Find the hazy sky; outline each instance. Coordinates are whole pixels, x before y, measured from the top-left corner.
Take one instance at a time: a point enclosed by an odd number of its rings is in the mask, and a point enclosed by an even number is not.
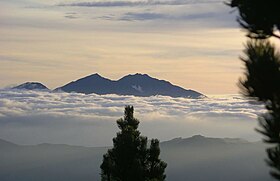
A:
[[[223,0],[151,0],[147,1],[141,0],[107,0],[103,1],[83,0],[70,1],[56,0],[49,1],[37,0],[0,0],[0,88],[28,81],[40,81],[50,88],[55,88],[68,82],[96,72],[111,79],[118,79],[126,74],[139,72],[148,74],[154,77],[167,80],[182,87],[194,89],[206,94],[214,94],[237,93],[239,88],[235,85],[242,74],[242,65],[238,58],[241,53],[242,45],[245,41],[244,36],[235,21],[235,13],[230,13],[231,9],[224,5]]]

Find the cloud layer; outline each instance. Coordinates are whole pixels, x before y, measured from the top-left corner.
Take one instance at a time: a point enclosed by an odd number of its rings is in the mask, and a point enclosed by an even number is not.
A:
[[[216,0],[171,0],[152,0],[136,1],[132,1],[119,0],[115,1],[100,1],[82,2],[62,3],[59,4],[59,6],[71,6],[98,7],[123,7],[130,6],[128,7],[139,6],[145,6],[166,5],[170,6],[177,5],[199,4],[202,4],[207,3],[205,4],[214,3],[219,3],[222,1]]]
[[[163,140],[167,140],[176,137],[184,137],[191,136],[195,134],[201,134],[209,136],[226,137],[239,137],[251,140],[255,140],[259,139],[258,134],[253,130],[257,124],[256,119],[257,115],[263,111],[262,105],[251,105],[245,100],[239,96],[216,96],[204,99],[196,99],[174,98],[162,96],[144,97],[105,95],[102,96],[93,94],[88,95],[73,93],[55,93],[31,91],[20,91],[0,90],[0,137],[6,139],[23,144],[33,144],[45,142],[92,146],[96,146],[111,145],[111,140],[115,135],[117,128],[115,121],[123,116],[123,109],[125,105],[133,105],[135,108],[135,116],[140,119],[140,131],[145,135],[151,138],[155,137]]]
[[[112,20],[117,21],[121,20],[134,21],[142,21],[146,20],[155,21],[161,23],[157,21],[180,21],[181,23],[185,21],[189,21],[196,22],[200,20],[199,24],[203,26],[203,23],[206,23],[206,26],[209,26],[208,21],[215,22],[215,26],[235,26],[235,22],[233,18],[233,14],[229,14],[229,8],[220,0],[195,0],[146,0],[142,1],[134,0],[126,1],[128,0],[119,0],[115,1],[99,1],[79,2],[81,1],[66,3],[58,3],[57,6],[64,7],[65,9],[73,7],[76,8],[77,13],[81,13],[85,17],[90,16],[94,19],[97,17],[94,17],[102,11],[102,15],[98,18],[105,20]],[[90,14],[84,13],[91,11],[82,11],[84,7],[92,8],[91,12],[95,12]],[[107,13],[108,9],[110,13]],[[69,18],[67,15],[65,17]]]

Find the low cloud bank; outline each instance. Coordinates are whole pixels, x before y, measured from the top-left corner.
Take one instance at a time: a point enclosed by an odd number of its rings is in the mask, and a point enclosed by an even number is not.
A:
[[[21,144],[34,144],[46,142],[51,143],[63,143],[75,145],[94,146],[102,146],[111,144],[111,140],[115,135],[118,130],[115,121],[123,116],[123,110],[125,105],[133,105],[135,108],[135,115],[140,121],[140,130],[145,136],[166,140],[176,137],[187,137],[196,134],[202,134],[207,136],[222,137],[238,137],[250,140],[256,140],[260,139],[260,135],[253,130],[257,127],[257,115],[262,113],[264,110],[262,105],[250,105],[247,100],[238,95],[216,96],[211,96],[208,98],[200,99],[173,98],[164,96],[142,97],[110,95],[104,95],[100,96],[95,94],[87,95],[75,93],[56,93],[33,91],[28,91],[0,90],[0,137]]]

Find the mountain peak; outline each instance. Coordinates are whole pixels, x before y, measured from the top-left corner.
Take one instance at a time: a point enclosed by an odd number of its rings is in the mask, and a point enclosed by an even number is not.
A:
[[[12,88],[13,89],[18,89],[33,90],[49,90],[46,86],[41,83],[37,82],[28,82],[24,83]]]
[[[137,78],[142,79],[140,78],[145,79],[145,78],[156,79],[151,77],[147,74],[136,73],[134,74],[129,74],[125,76],[118,80],[121,80],[129,78]]]
[[[133,75],[132,73],[132,76],[136,76],[147,77],[151,77],[147,74],[136,73],[136,74]],[[130,75],[131,75],[131,74],[130,73]]]
[[[101,74],[95,73],[90,75],[89,75],[81,79],[92,78],[103,78],[106,79],[100,75]],[[79,80],[80,80],[80,79],[79,78]]]
[[[130,95],[145,97],[160,95],[165,96],[176,97],[197,98],[206,97],[200,93],[193,90],[187,90],[181,87],[174,85],[167,81],[151,77],[147,74],[138,73],[132,74],[127,75],[116,81],[113,81],[109,79],[105,78],[101,76],[97,73],[93,74],[69,83],[57,89],[67,92],[75,92],[89,94],[93,93],[102,95],[105,94]]]
[[[217,138],[207,137],[200,135],[194,135],[194,136],[187,138],[180,138],[182,137],[175,138],[171,140],[162,142],[162,145],[167,145],[165,144],[181,146],[192,145],[202,146],[203,145],[210,145],[215,146],[219,145],[232,144],[240,144],[251,143],[246,140],[238,138]]]
[[[96,73],[95,73],[90,76],[93,76],[102,77],[100,74]]]

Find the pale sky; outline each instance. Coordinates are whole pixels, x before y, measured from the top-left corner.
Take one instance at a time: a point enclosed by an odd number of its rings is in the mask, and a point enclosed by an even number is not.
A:
[[[225,94],[238,93],[239,89],[236,84],[242,75],[242,64],[238,57],[242,54],[243,44],[246,41],[242,32],[235,21],[235,14],[220,0],[156,0],[145,1],[131,0],[122,0],[118,1],[110,0],[101,1],[87,0],[76,0],[71,1],[55,0],[45,2],[41,0],[0,0],[0,87],[4,87],[22,83],[28,81],[38,81],[51,88],[55,88],[82,77],[96,72],[109,79],[118,79],[127,74],[136,73],[146,73],[153,77],[167,80],[174,84],[190,89],[196,90],[205,94]]]

